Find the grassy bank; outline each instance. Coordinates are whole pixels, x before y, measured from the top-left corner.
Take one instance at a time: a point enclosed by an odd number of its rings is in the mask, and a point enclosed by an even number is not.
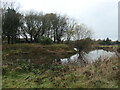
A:
[[[19,65],[17,65],[17,64],[11,67],[12,66],[7,65],[3,65],[3,88],[87,88],[85,87],[94,88],[118,88],[119,80],[120,79],[118,73],[118,58],[112,58],[108,61],[105,61],[101,62],[101,61],[91,64],[88,65],[84,67],[80,67],[69,65],[70,66],[66,65],[56,64],[48,66],[44,65],[34,66],[36,65],[31,65],[23,63]]]
[[[72,65],[61,64],[58,62],[56,62],[52,64],[35,64],[27,62],[11,63],[13,64],[7,63],[8,62],[9,62],[9,59],[6,63],[5,61],[5,64],[3,59],[3,67],[2,65],[3,71],[3,88],[88,88],[118,88],[119,86],[119,79],[120,81],[119,74],[119,66],[118,64],[119,58],[115,57],[112,57],[109,59],[102,60],[102,58],[91,64],[89,64],[83,67]],[[13,56],[15,54],[30,54],[34,56],[36,54],[38,55],[43,54],[48,55],[46,54],[58,53],[55,55],[59,55],[61,52],[61,55],[63,55],[67,52],[69,53],[74,52],[73,48],[70,48],[69,46],[62,44],[56,45],[58,44],[49,45],[29,44],[25,44],[21,45],[15,44],[17,45],[9,45],[11,46],[5,45],[3,47],[3,55],[6,55],[2,58],[8,57],[9,55]]]
[[[63,56],[69,54],[74,54],[75,52],[73,48],[65,44],[54,44],[48,45],[34,44],[15,44],[11,45],[5,44],[7,45],[3,45],[3,55],[13,55],[17,54],[15,55],[19,54],[17,55],[24,54],[28,54],[35,55],[33,54],[37,55],[36,54],[42,55],[45,54],[43,55],[52,54],[60,56]]]

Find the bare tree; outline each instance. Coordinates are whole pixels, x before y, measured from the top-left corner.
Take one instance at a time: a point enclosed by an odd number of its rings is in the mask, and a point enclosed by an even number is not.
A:
[[[74,35],[75,33],[75,32],[74,28],[77,23],[76,23],[74,19],[68,18],[67,23],[66,38],[68,42],[69,41],[70,41]]]
[[[84,24],[79,24],[81,25],[76,25],[74,29],[75,33],[73,37],[74,37],[74,40],[78,40],[82,39],[91,38],[92,36],[92,31]]]
[[[24,21],[24,26],[23,33],[26,38],[26,32],[27,34],[30,38],[31,42],[36,41],[37,41],[38,37],[43,35],[44,34],[43,27],[43,21],[44,23],[43,18],[43,14],[41,13],[38,14],[34,12],[30,12],[25,16]]]

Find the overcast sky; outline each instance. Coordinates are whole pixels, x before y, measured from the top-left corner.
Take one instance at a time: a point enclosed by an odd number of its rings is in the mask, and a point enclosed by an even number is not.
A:
[[[93,38],[100,39],[98,38],[103,39],[108,37],[113,40],[117,40],[118,38],[118,1],[120,0],[16,0],[19,1],[21,7],[20,8],[21,11],[33,10],[40,11],[40,12],[43,11],[45,13],[49,13],[53,12],[63,14],[65,14],[76,20],[77,20],[78,23],[83,23],[87,25],[89,27],[91,27],[94,33]],[[12,0],[13,1],[15,0]]]

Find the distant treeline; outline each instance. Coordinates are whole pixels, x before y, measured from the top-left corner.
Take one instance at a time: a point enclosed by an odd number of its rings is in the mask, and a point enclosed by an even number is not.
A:
[[[2,38],[3,36],[3,41],[5,41],[9,44],[18,43],[26,42],[24,43],[48,43],[46,44],[53,43],[60,43],[64,41],[77,40],[79,40],[87,38],[91,38],[92,34],[91,30],[85,25],[83,24],[78,24],[74,21],[76,20],[71,19],[67,16],[66,15],[62,15],[54,13],[47,13],[47,14],[32,12],[34,11],[26,12],[28,13],[24,15],[13,8],[7,7],[9,8],[3,9],[2,17],[3,21],[2,22],[3,31]]]
[[[117,39],[117,41],[113,41],[108,38],[107,38],[103,40],[98,39],[100,40],[97,40],[97,43],[101,45],[120,45],[120,43]]]

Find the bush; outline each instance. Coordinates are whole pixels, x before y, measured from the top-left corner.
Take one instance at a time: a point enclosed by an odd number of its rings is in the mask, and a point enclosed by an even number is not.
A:
[[[40,36],[39,42],[42,44],[52,44],[53,42],[53,40],[51,38],[42,36],[41,38]]]
[[[118,48],[117,51],[118,52],[120,53],[120,48]]]
[[[87,38],[88,39],[83,39],[75,41],[74,46],[74,47],[78,49],[79,52],[83,51],[87,52],[88,51],[92,48],[92,45],[93,41],[91,39]]]

